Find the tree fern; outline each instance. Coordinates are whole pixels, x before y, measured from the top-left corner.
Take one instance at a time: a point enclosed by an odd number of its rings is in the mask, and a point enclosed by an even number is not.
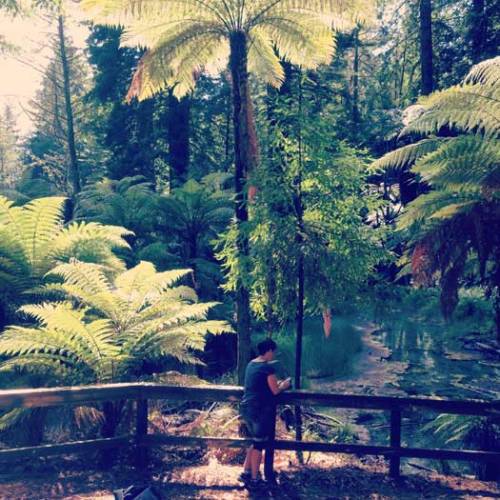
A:
[[[94,20],[101,23],[122,25],[126,27],[123,43],[134,46],[139,45],[148,49],[135,76],[129,95],[137,95],[143,100],[167,86],[173,88],[176,96],[181,96],[193,90],[196,76],[200,71],[219,72],[227,66],[230,50],[229,40],[234,32],[245,33],[248,38],[249,55],[249,68],[266,82],[279,87],[285,77],[279,57],[308,69],[312,69],[330,60],[334,50],[332,28],[341,29],[358,20],[370,16],[373,3],[367,0],[329,1],[266,0],[247,2],[240,0],[235,1],[215,0],[210,2],[186,0],[149,1],[137,0],[118,1],[112,0],[88,0],[83,4]],[[157,19],[167,19],[165,23],[159,23]]]
[[[22,307],[22,313],[31,318],[36,324],[32,326],[9,326],[0,337],[0,371],[14,371],[19,374],[42,374],[47,385],[72,385],[134,380],[141,372],[143,362],[154,363],[160,372],[165,361],[173,358],[182,363],[200,363],[197,353],[204,348],[207,333],[218,334],[233,331],[228,323],[207,318],[209,312],[217,303],[198,303],[195,291],[184,285],[176,285],[190,270],[178,270],[158,273],[150,263],[143,262],[128,271],[110,273],[104,266],[73,261],[55,268],[50,274],[62,278],[62,283],[46,285],[39,292],[52,294],[56,291],[66,296],[68,300],[31,305]],[[0,429],[15,422],[15,415],[8,414],[0,419]]]
[[[0,282],[0,292],[18,294],[22,291],[37,285],[55,264],[69,260],[75,257],[88,262],[99,262],[111,268],[123,268],[122,264],[113,253],[114,248],[127,248],[129,244],[122,238],[131,233],[122,228],[107,226],[95,223],[73,223],[68,226],[64,226],[64,198],[45,198],[34,200],[21,207],[16,207],[8,200],[0,195],[0,274],[3,278]]]
[[[412,259],[414,277],[434,275],[439,278],[442,290],[441,300],[444,308],[449,315],[457,301],[457,291],[468,253],[473,252],[478,258],[477,272],[479,279],[492,293],[500,317],[500,288],[498,262],[500,255],[500,137],[500,57],[475,65],[461,85],[435,93],[420,100],[424,111],[403,129],[402,135],[412,137],[419,135],[429,136],[386,155],[376,162],[377,167],[383,169],[413,165],[412,170],[431,186],[432,190],[413,201],[399,219],[399,228],[407,232],[410,253],[425,253],[425,258]],[[496,331],[500,339],[500,323]],[[421,268],[425,264],[427,271]]]

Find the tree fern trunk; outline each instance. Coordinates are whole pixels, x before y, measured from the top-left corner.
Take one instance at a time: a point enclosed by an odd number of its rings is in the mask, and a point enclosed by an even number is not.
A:
[[[420,0],[420,7],[419,11],[420,21],[420,54],[421,76],[421,91],[423,95],[431,94],[434,88],[433,67],[432,25],[432,7],[431,0]]]
[[[240,268],[240,272],[246,273],[245,267],[249,252],[249,242],[245,227],[248,220],[248,213],[246,191],[246,184],[248,173],[257,162],[257,144],[254,121],[249,92],[247,50],[247,41],[245,32],[234,32],[230,38],[230,67],[232,79],[235,170],[236,221],[238,226],[238,249],[239,259],[244,264]],[[236,318],[238,338],[238,382],[243,384],[245,368],[250,359],[251,353],[250,322],[250,296],[249,291],[244,281],[244,276],[239,276],[236,293]]]
[[[66,44],[64,30],[64,19],[62,15],[58,15],[58,22],[59,47],[63,76],[63,83],[66,119],[67,124],[66,129],[66,135],[68,147],[70,164],[70,173],[72,196],[77,195],[81,189],[81,182],[78,161],[77,157],[74,127],[73,109],[71,99],[71,92],[70,67],[66,50]]]

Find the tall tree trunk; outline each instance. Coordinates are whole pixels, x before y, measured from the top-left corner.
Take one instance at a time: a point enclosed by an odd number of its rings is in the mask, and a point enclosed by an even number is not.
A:
[[[246,183],[249,171],[254,167],[257,161],[257,145],[254,119],[250,100],[248,74],[248,52],[246,34],[242,32],[234,32],[230,38],[230,65],[232,80],[233,102],[234,146],[235,154],[235,204],[236,220],[238,231],[238,257],[243,265],[240,269],[241,273],[246,273],[246,267],[249,254],[249,242],[245,227],[248,220],[248,214],[246,190]],[[236,293],[236,317],[238,340],[238,380],[240,384],[244,382],[244,375],[246,366],[251,356],[250,315],[250,295],[243,276],[239,276]]]
[[[178,100],[170,90],[168,100],[169,111],[168,120],[168,131],[167,129],[169,150],[170,182],[172,187],[177,187],[182,185],[187,179],[188,170],[190,155],[190,147],[189,143],[190,131],[190,111],[191,101],[189,97],[184,97]]]
[[[421,91],[422,95],[426,95],[431,94],[434,88],[433,65],[432,25],[432,7],[431,0],[420,0],[419,16],[420,18],[420,53],[421,75]]]
[[[483,52],[485,45],[487,33],[487,21],[485,9],[485,0],[472,0],[472,7],[469,24],[469,34],[471,42],[471,52],[473,63],[477,63],[481,61],[484,56]]]
[[[304,268],[303,237],[304,231],[304,210],[302,194],[302,169],[303,165],[302,150],[302,74],[299,73],[299,103],[297,126],[298,124],[298,169],[295,181],[295,188],[294,205],[297,221],[297,227],[296,242],[298,250],[297,269],[297,293],[296,316],[296,345],[295,368],[295,390],[301,389],[302,364],[303,331],[304,317],[304,279],[305,281]],[[295,406],[296,432],[296,441],[302,441],[302,423],[301,406]],[[297,456],[301,464],[303,460],[303,456],[301,452],[297,452]]]
[[[354,133],[356,137],[358,134],[358,127],[360,122],[359,99],[359,38],[360,28],[361,27],[357,26],[353,33],[354,43],[354,50],[353,73],[353,88],[352,119],[354,126]]]
[[[66,135],[69,153],[70,161],[69,165],[70,169],[69,175],[71,182],[72,198],[81,191],[81,182],[78,162],[76,150],[74,126],[73,109],[71,98],[71,84],[70,65],[68,60],[64,30],[64,17],[59,14],[58,19],[59,48],[63,75],[63,84],[65,104],[66,120],[67,124],[66,129]]]

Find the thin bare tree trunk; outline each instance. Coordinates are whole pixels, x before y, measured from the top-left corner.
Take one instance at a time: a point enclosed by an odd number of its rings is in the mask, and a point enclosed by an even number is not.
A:
[[[70,161],[69,165],[72,196],[77,195],[81,189],[81,182],[76,149],[73,112],[73,108],[71,100],[71,82],[70,67],[67,55],[64,28],[64,19],[62,15],[58,15],[58,25],[59,47],[60,54],[63,73],[63,83],[66,117],[66,137],[68,146]]]
[[[295,188],[294,205],[297,221],[297,227],[296,242],[298,249],[297,272],[297,293],[296,316],[296,345],[295,368],[295,390],[301,389],[302,364],[303,330],[304,322],[304,282],[305,278],[304,271],[303,237],[304,231],[304,210],[302,194],[302,169],[303,165],[302,150],[302,75],[299,71],[299,98],[298,121],[298,145],[299,149],[298,168],[297,174],[295,180]],[[302,441],[302,421],[301,406],[295,406],[296,432],[296,441]],[[297,452],[297,456],[301,464],[303,461],[303,456],[301,452]]]
[[[420,53],[421,75],[421,91],[422,95],[429,95],[434,89],[433,62],[432,28],[432,7],[431,0],[420,0],[420,7],[419,11],[420,21]]]
[[[358,133],[358,128],[360,121],[359,98],[359,38],[360,28],[358,25],[355,29],[353,34],[354,38],[354,50],[353,73],[353,96],[352,115],[352,119],[354,126],[356,136]]]
[[[183,185],[187,179],[190,155],[189,139],[190,133],[190,115],[191,101],[190,97],[184,97],[179,100],[174,96],[172,91],[169,91],[168,98],[169,111],[167,129],[169,152],[168,156],[169,160],[171,187],[177,187]]]
[[[487,22],[485,8],[485,0],[472,0],[472,10],[470,18],[470,25],[469,30],[471,41],[471,50],[473,63],[479,63],[484,56],[483,51],[485,45],[487,33]]]

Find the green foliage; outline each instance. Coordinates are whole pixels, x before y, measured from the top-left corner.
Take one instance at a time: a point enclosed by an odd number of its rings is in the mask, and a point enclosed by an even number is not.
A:
[[[48,284],[37,291],[43,296],[61,296],[62,300],[23,306],[20,311],[37,324],[22,326],[14,325],[7,328],[0,337],[0,373],[14,373],[18,376],[37,376],[45,386],[61,385],[65,386],[135,380],[149,373],[165,371],[167,361],[173,359],[183,364],[201,363],[196,355],[204,348],[206,335],[233,331],[226,322],[207,319],[207,314],[217,303],[199,303],[194,290],[177,282],[188,274],[190,270],[176,270],[158,273],[152,264],[143,262],[128,271],[114,272],[103,266],[75,261],[59,265],[48,274],[63,280],[61,284]],[[86,416],[103,424],[102,432],[113,434],[124,413],[124,405],[115,404],[112,414],[107,413],[105,403],[102,414],[96,409],[87,410]],[[31,410],[13,410],[0,417],[0,432],[28,423],[35,426]],[[77,408],[75,418],[83,419],[82,410]],[[37,427],[43,426],[44,422],[38,422]]]
[[[424,430],[431,431],[439,441],[447,445],[456,448],[469,447],[485,450],[499,451],[500,445],[500,419],[496,417],[484,417],[441,414],[426,426]],[[489,464],[477,464],[475,468],[479,478],[485,480],[496,480],[500,471],[498,464],[491,463]]]
[[[0,196],[0,289],[1,293],[18,294],[39,284],[47,273],[58,263],[67,262],[74,257],[82,261],[99,263],[109,268],[123,268],[123,264],[113,253],[112,249],[129,247],[123,237],[131,233],[121,227],[106,226],[96,223],[74,223],[64,226],[64,213],[65,199],[58,197],[36,199],[22,206],[17,207],[5,197]]]
[[[297,106],[298,79],[293,77],[291,94],[271,97],[261,127],[267,131],[264,144],[268,152],[266,160],[254,175],[251,183],[257,187],[257,194],[250,208],[251,219],[245,227],[250,239],[250,257],[244,261],[235,254],[237,233],[232,226],[219,243],[218,254],[229,277],[225,289],[234,290],[238,279],[244,280],[251,289],[252,308],[258,317],[271,322],[271,329],[295,316],[297,278],[297,264],[300,253],[304,256],[306,306],[309,313],[316,313],[331,307],[337,309],[356,298],[380,260],[387,256],[380,245],[381,232],[368,225],[366,217],[381,204],[367,184],[368,168],[363,155],[330,134],[335,125],[335,107],[320,107],[315,99],[315,84],[306,79],[302,89],[302,107]],[[301,198],[303,206],[303,224],[300,228],[297,209],[297,181],[301,178]]]
[[[363,348],[359,332],[354,329],[350,321],[342,318],[334,318],[332,324],[332,331],[330,337],[324,338],[323,325],[320,317],[306,318],[304,323],[303,356],[303,371],[306,381],[328,377],[339,378],[348,375],[352,372],[352,362],[354,357]],[[283,375],[287,376],[293,373],[295,362],[295,347],[294,328],[291,317],[289,323],[279,332],[273,338],[279,346],[277,358],[283,368]]]
[[[178,257],[180,265],[185,265],[193,269],[193,279],[196,290],[212,295],[217,294],[217,284],[221,282],[221,277],[219,267],[213,257],[212,240],[227,227],[233,214],[232,193],[220,188],[231,178],[228,174],[213,174],[204,178],[200,183],[192,179],[185,183],[182,187],[174,189],[170,194],[161,196],[158,201],[159,228],[164,234],[170,245],[175,245],[175,253]]]
[[[151,184],[142,176],[126,177],[120,180],[113,180],[106,178],[86,186],[79,195],[74,213],[76,219],[98,222],[104,224],[122,226],[133,232],[137,239],[145,239],[149,233],[153,231],[157,210],[158,198]]]

